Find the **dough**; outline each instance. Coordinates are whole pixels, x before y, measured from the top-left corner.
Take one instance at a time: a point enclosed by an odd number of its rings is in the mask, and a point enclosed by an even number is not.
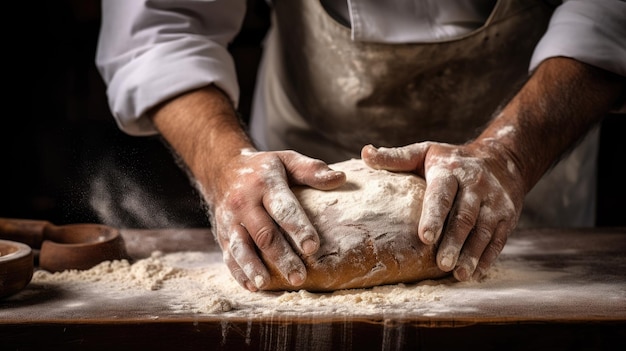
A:
[[[348,181],[340,188],[330,191],[317,190],[309,187],[296,187],[292,189],[320,235],[320,248],[316,254],[302,258],[307,268],[307,281],[298,288],[313,291],[328,291],[351,288],[365,288],[380,285],[410,282],[441,277],[447,274],[437,268],[435,261],[435,247],[424,245],[419,239],[417,232],[426,181],[416,175],[407,173],[394,173],[370,168],[361,160],[353,159],[330,165],[332,169],[345,171]],[[272,274],[272,281],[267,290],[288,290],[293,289],[271,264],[266,262]]]

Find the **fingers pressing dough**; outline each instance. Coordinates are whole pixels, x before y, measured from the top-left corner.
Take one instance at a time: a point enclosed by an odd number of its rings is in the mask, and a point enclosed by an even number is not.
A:
[[[284,279],[269,260],[263,258],[272,275],[271,281],[264,290],[282,290],[305,289],[311,291],[328,291],[351,288],[360,288],[438,278],[447,274],[438,268],[435,261],[436,246],[425,246],[419,239],[417,233],[426,181],[416,175],[408,173],[395,173],[370,168],[361,160],[353,159],[330,165],[332,169],[344,171],[348,181],[340,188],[328,191],[299,186],[292,189],[320,236],[320,248],[314,255],[302,257],[307,269],[307,278],[303,285],[294,288]]]

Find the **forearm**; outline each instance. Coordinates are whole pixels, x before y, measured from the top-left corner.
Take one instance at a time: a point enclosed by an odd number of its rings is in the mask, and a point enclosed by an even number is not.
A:
[[[253,148],[252,144],[242,127],[231,102],[222,91],[214,86],[209,86],[184,94],[169,101],[154,109],[150,116],[157,129],[182,160],[197,180],[205,187],[224,166],[229,159],[240,153],[242,149]]]
[[[293,151],[254,152],[254,147],[241,125],[230,100],[216,86],[209,86],[177,97],[157,108],[150,114],[154,125],[187,166],[208,204],[213,233],[223,252],[224,261],[235,279],[244,287],[252,291],[265,288],[273,279],[281,279],[291,285],[299,286],[306,280],[307,271],[299,255],[312,255],[320,246],[318,233],[290,188],[292,184],[309,186],[320,189],[336,188],[345,182],[345,174],[331,170],[323,161],[308,158]],[[265,264],[274,268],[283,277],[271,276]]]
[[[524,189],[526,193],[530,190],[547,170],[613,108],[624,94],[626,83],[624,77],[618,76],[572,59],[564,58],[552,58],[543,62],[519,92],[475,141],[501,148],[507,153],[524,180]]]

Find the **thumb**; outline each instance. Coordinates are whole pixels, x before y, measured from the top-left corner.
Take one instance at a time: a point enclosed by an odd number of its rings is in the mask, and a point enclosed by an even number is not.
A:
[[[291,184],[298,185],[305,185],[322,190],[330,190],[342,186],[346,181],[346,176],[344,172],[332,170],[324,161],[310,158],[294,152],[285,151],[279,154],[284,165]]]
[[[368,166],[377,169],[382,169],[390,171],[403,172],[414,172],[420,174],[424,174],[424,161],[428,150],[431,145],[428,141],[421,143],[416,143],[401,147],[396,147],[392,148],[382,147],[377,148],[371,145],[364,146],[361,152],[361,157]]]

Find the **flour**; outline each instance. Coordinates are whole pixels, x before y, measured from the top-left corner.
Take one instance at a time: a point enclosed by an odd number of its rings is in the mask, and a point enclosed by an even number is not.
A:
[[[68,290],[90,295],[97,295],[99,299],[133,297],[154,295],[165,299],[167,309],[175,313],[191,312],[205,314],[221,313],[263,315],[277,311],[319,314],[331,312],[366,314],[375,313],[386,306],[400,305],[409,306],[442,299],[440,293],[450,281],[427,281],[413,285],[402,284],[376,287],[371,289],[349,289],[323,294],[312,293],[303,290],[294,292],[262,292],[252,293],[240,287],[233,279],[222,261],[220,253],[186,252],[163,254],[157,251],[150,257],[131,264],[127,260],[113,261],[106,261],[88,270],[81,271],[75,270],[53,273],[41,270],[36,271],[33,277],[32,284],[62,287]]]
[[[512,316],[529,318],[555,304],[575,307],[567,312],[575,316],[589,305],[589,296],[603,296],[598,300],[594,300],[594,312],[624,308],[625,294],[623,289],[618,291],[610,281],[584,279],[589,275],[587,261],[570,260],[568,265],[546,265],[539,261],[532,263],[541,244],[512,237],[507,244],[498,260],[485,279],[479,282],[455,282],[452,278],[426,279],[415,283],[383,284],[370,288],[340,288],[332,292],[316,293],[309,290],[266,292],[249,292],[238,285],[223,262],[222,252],[179,252],[166,254],[156,251],[146,258],[132,263],[125,260],[104,262],[88,270],[51,273],[40,270],[36,271],[28,288],[8,300],[16,302],[43,291],[52,291],[63,296],[68,303],[58,310],[44,312],[53,317],[66,316],[73,308],[78,314],[92,306],[94,310],[103,311],[105,306],[118,307],[121,300],[138,311],[159,311],[155,317],[199,315],[233,317],[240,318],[297,316],[302,318],[355,316],[416,317],[451,317],[455,319],[484,312],[494,315],[507,311]],[[382,221],[380,226],[387,230],[409,218],[419,222],[419,192],[414,199],[405,194],[408,188],[401,174],[390,173],[387,180],[369,181],[367,189],[357,173],[349,177],[342,197],[319,191],[299,192],[303,202],[312,201],[306,208],[317,213],[316,224],[326,223],[325,211],[338,208],[338,222],[327,222],[342,224],[368,219],[384,210],[390,221]],[[363,245],[363,238],[330,235],[320,248],[326,250],[328,262]],[[370,243],[377,253],[392,252],[393,258],[384,262],[396,262],[402,259],[397,252],[405,245],[384,235],[376,235]],[[369,211],[359,211],[363,206],[345,205],[345,201],[367,204]],[[383,272],[388,268],[377,264],[369,273]],[[367,195],[353,196],[348,194],[357,189],[364,189]],[[397,199],[412,200],[416,206],[407,206]],[[338,269],[332,269],[328,279],[340,274]],[[552,256],[565,257],[563,252],[550,252]],[[356,260],[364,255],[356,254],[354,265],[362,264]],[[382,175],[386,171],[371,171]]]
[[[310,291],[331,291],[350,288],[364,288],[386,284],[416,281],[440,277],[446,273],[439,270],[434,260],[435,248],[421,243],[417,234],[425,187],[425,180],[412,173],[392,172],[370,168],[361,159],[353,159],[329,165],[333,170],[345,172],[346,183],[332,190],[321,190],[304,186],[292,187],[294,194],[319,235],[320,245],[317,252],[301,257],[307,268],[307,276],[300,288]],[[264,288],[268,290],[293,290],[292,286],[279,278],[271,280]],[[265,261],[274,278],[279,276],[270,259]]]
[[[98,294],[100,298],[113,298],[118,299],[145,295],[148,291],[157,291],[161,298],[166,297],[172,310],[182,312],[214,313],[232,310],[232,303],[227,297],[230,290],[241,289],[230,277],[221,260],[221,254],[192,252],[164,255],[159,251],[154,251],[150,257],[138,261],[132,264],[128,260],[105,261],[88,270],[70,270],[53,273],[42,270],[34,272],[32,284],[54,285],[81,292]]]
[[[162,254],[156,250],[150,258],[141,260],[131,265],[128,260],[105,261],[96,266],[91,269],[82,271],[76,270],[70,270],[51,274],[42,270],[35,272],[38,280],[44,282],[48,281],[63,282],[68,282],[75,281],[97,283],[95,282],[117,283],[121,283],[124,287],[129,289],[138,288],[150,290],[159,290],[162,286],[163,282],[174,277],[179,273],[180,269],[174,267],[166,266],[161,258]]]
[[[344,289],[326,293],[314,293],[304,290],[289,292],[249,292],[238,285],[222,261],[221,252],[179,252],[164,254],[155,251],[150,257],[131,263],[124,261],[105,262],[86,271],[69,271],[53,273],[37,270],[28,288],[9,299],[16,302],[42,290],[56,291],[64,296],[67,303],[58,311],[45,311],[53,316],[66,316],[73,311],[88,311],[91,305],[98,305],[92,309],[100,311],[106,306],[120,306],[120,302],[129,301],[123,306],[131,306],[136,311],[159,311],[155,318],[170,316],[221,316],[225,318],[280,318],[288,316],[303,318],[330,317],[334,318],[366,316],[405,317],[438,317],[457,318],[479,314],[500,315],[505,311],[516,318],[531,318],[547,310],[554,310],[556,305],[566,315],[579,316],[589,308],[595,313],[624,309],[625,292],[608,278],[588,280],[589,269],[587,260],[569,260],[567,266],[547,266],[540,261],[520,260],[520,257],[533,257],[542,243],[511,238],[499,259],[481,282],[456,282],[449,278],[426,280],[412,284],[393,284],[364,289]],[[550,252],[560,257],[577,257],[578,252]],[[602,296],[590,304],[590,296]],[[123,307],[126,314],[131,307]]]
[[[361,161],[352,160],[333,165],[334,170],[341,170],[347,173],[347,184],[334,191],[320,191],[308,188],[296,190],[296,194],[301,203],[315,217],[320,215],[327,207],[334,206],[341,208],[341,215],[336,220],[340,223],[350,222],[357,223],[379,217],[382,214],[388,214],[391,221],[406,221],[410,218],[419,218],[424,186],[416,188],[416,183],[412,181],[403,173],[394,173],[382,170],[375,170],[368,167]]]

